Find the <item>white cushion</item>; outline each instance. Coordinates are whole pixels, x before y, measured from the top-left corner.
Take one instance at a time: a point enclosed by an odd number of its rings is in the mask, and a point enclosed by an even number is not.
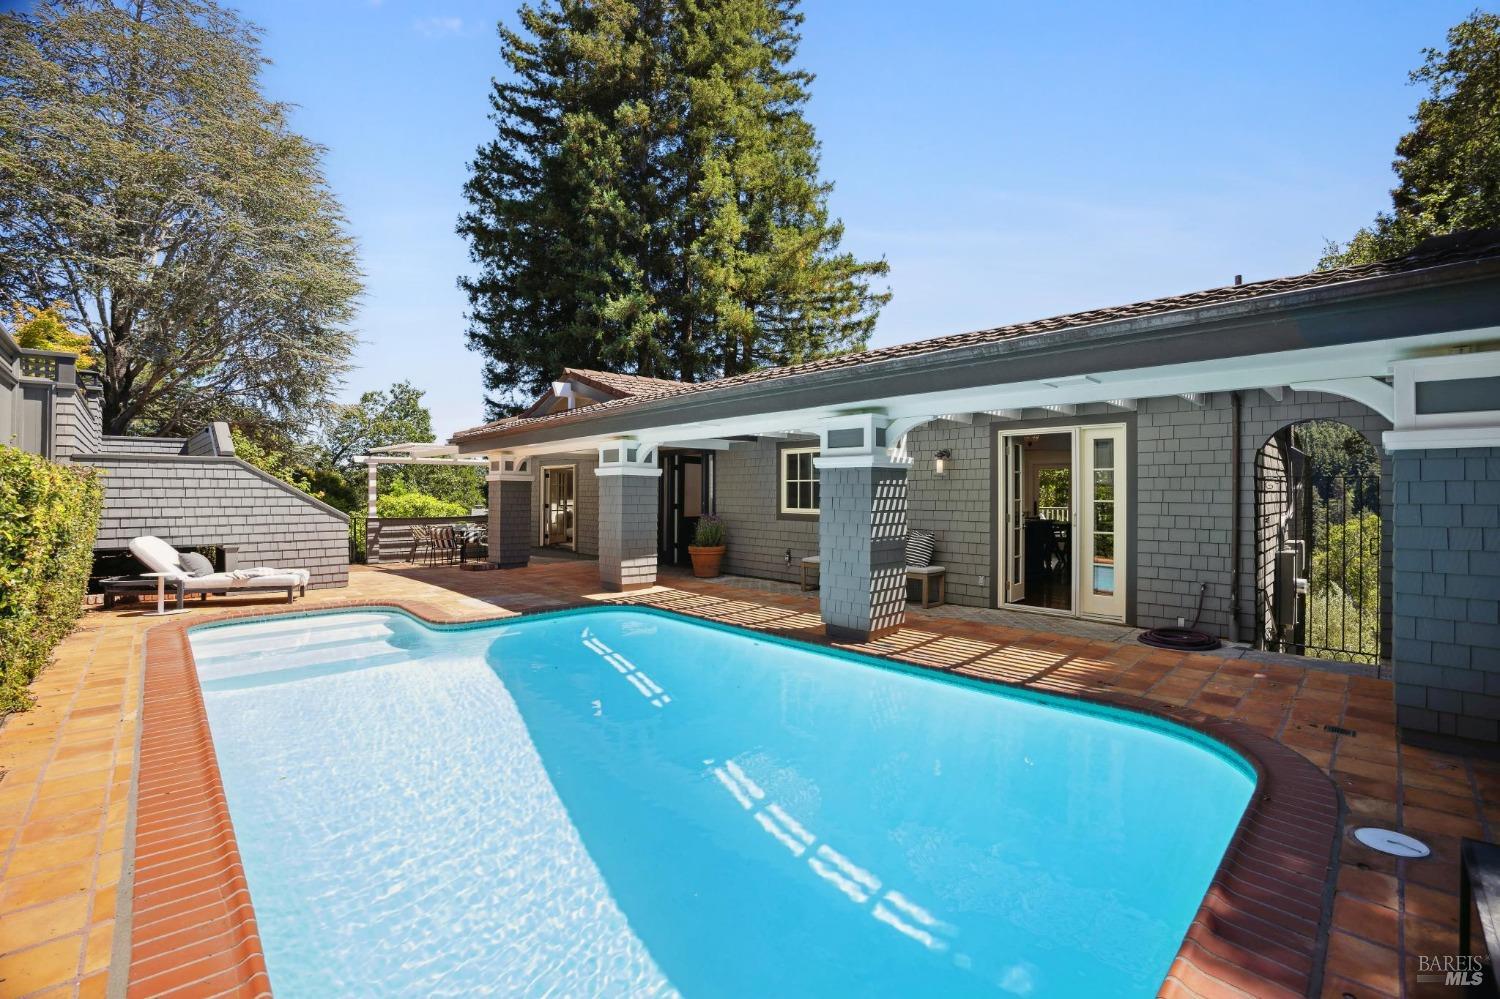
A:
[[[820,564],[820,556],[809,556],[801,559],[801,564],[806,565],[816,565]]]
[[[181,557],[177,550],[161,539],[154,536],[140,536],[129,541],[129,548],[133,555],[145,564],[151,572],[189,580],[188,590],[220,590],[250,585],[277,586],[307,586],[310,580],[310,573],[304,569],[287,569],[268,567],[257,567],[195,576],[182,565]]]
[[[228,572],[188,578],[184,583],[184,589],[189,592],[227,590],[247,588],[275,588],[307,585],[308,575],[305,570],[279,570],[258,573],[251,575]]]
[[[181,564],[179,553],[170,545],[156,536],[143,536],[132,539],[129,543],[129,549],[133,555],[146,565],[151,572],[180,576],[190,575]]]
[[[945,566],[930,565],[928,566],[908,566],[906,570],[908,575],[937,575],[945,572]]]

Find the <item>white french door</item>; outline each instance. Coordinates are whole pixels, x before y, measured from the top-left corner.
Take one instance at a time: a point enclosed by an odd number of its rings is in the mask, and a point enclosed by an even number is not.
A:
[[[1128,572],[1126,430],[1124,424],[1001,431],[999,481],[1000,519],[1000,604],[1016,608],[1124,621]],[[1045,468],[1066,470],[1066,486],[1058,483],[1062,472],[1048,473]],[[1044,497],[1041,476],[1052,475]],[[1032,544],[1045,546],[1028,555],[1028,535]],[[1045,573],[1042,580],[1028,580],[1028,574]],[[1059,441],[1066,441],[1066,459],[1061,453]],[[1032,475],[1033,467],[1043,467],[1042,473]],[[1029,457],[1031,448],[1046,448]]]
[[[1023,437],[1004,438],[1005,469],[1002,473],[1004,485],[1001,492],[1005,499],[1005,536],[1006,540],[1004,562],[1006,569],[1002,594],[1002,602],[1017,602],[1025,599],[1025,552],[1024,501],[1026,493],[1026,477]]]
[[[541,544],[545,547],[550,546],[576,548],[575,531],[575,466],[571,465],[543,466],[542,479]]]
[[[1125,460],[1125,432],[1123,427],[1085,428],[1078,430],[1079,473],[1074,491],[1076,507],[1074,524],[1078,559],[1077,606],[1081,614],[1123,620],[1125,616]]]

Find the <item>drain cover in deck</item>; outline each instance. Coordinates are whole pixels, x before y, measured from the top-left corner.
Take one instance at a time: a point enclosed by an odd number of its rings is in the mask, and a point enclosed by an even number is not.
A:
[[[1420,841],[1403,833],[1372,827],[1363,827],[1355,830],[1354,836],[1362,844],[1378,851],[1388,854],[1409,859],[1417,859],[1427,857],[1430,853],[1429,847]]]

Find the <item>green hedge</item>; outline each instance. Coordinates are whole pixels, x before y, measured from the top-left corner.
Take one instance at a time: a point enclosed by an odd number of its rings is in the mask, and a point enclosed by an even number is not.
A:
[[[420,492],[402,492],[377,496],[377,517],[391,519],[414,518],[466,517],[470,510],[461,503],[445,500]]]
[[[55,464],[11,447],[0,446],[0,658],[0,715],[29,708],[33,699],[26,687],[49,660],[52,650],[70,631],[81,613],[92,564],[92,551],[102,511],[103,487],[95,470]]]

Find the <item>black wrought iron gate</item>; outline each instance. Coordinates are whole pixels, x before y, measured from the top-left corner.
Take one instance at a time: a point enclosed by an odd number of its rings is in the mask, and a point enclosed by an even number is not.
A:
[[[1350,429],[1337,424],[1347,434],[1325,431],[1306,448],[1297,424],[1285,428],[1271,437],[1256,455],[1256,525],[1258,646],[1266,650],[1372,665],[1380,663],[1380,570],[1381,534],[1378,461],[1371,446]]]

